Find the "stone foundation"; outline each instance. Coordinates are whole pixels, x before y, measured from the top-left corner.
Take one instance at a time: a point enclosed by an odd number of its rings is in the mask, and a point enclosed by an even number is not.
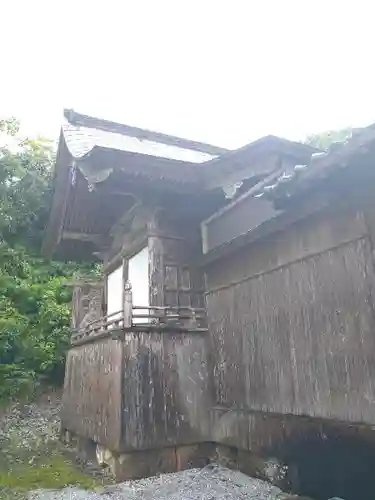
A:
[[[70,443],[76,443],[77,449],[91,460],[96,460],[112,474],[117,481],[135,479],[192,468],[201,468],[211,463],[238,470],[252,477],[265,480],[286,491],[309,495],[313,498],[325,500],[335,495],[350,500],[357,500],[359,490],[364,500],[373,500],[373,476],[372,471],[375,466],[375,429],[367,425],[350,425],[338,422],[326,422],[300,417],[284,417],[275,425],[266,425],[261,428],[264,432],[253,432],[252,452],[230,444],[209,442],[119,453],[99,446],[91,440],[78,437],[67,431],[63,432],[63,438]],[[259,446],[268,434],[270,446]]]
[[[202,468],[211,463],[219,464],[225,467],[238,470],[250,476],[266,480],[280,487],[285,487],[285,467],[279,461],[258,457],[247,451],[224,445],[212,443],[200,443],[120,453],[114,452],[88,439],[77,436],[69,431],[64,431],[61,438],[68,444],[75,446],[80,454],[86,458],[97,462],[99,466],[108,468],[116,481],[122,481],[153,476],[163,473],[170,473],[192,468]]]
[[[112,451],[105,447],[95,443],[89,439],[80,437],[69,431],[66,430],[62,432],[62,440],[68,444],[73,445],[84,458],[96,461],[99,466],[108,468],[116,481],[122,481],[153,476],[163,473],[170,473],[192,468],[202,468],[211,462],[216,455],[216,449],[214,443],[200,443],[167,447],[155,449],[140,450],[124,453],[120,453]]]
[[[233,447],[220,444],[215,446],[215,455],[211,458],[214,462],[227,468],[239,470],[249,476],[267,481],[274,485],[286,490],[291,486],[288,473],[288,467],[276,458],[264,457],[256,455],[249,451],[240,449]]]

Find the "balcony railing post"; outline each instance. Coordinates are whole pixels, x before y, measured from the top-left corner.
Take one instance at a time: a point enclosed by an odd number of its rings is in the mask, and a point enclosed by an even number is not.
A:
[[[128,279],[125,283],[124,289],[123,300],[123,324],[124,328],[131,328],[132,324],[132,312],[133,308],[132,299],[132,288],[131,284],[129,280]]]
[[[191,312],[191,328],[196,328],[198,327],[198,323],[196,314],[196,310],[194,309],[192,309]]]

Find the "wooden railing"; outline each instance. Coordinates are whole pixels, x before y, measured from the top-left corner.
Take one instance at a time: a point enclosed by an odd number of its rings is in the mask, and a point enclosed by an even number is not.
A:
[[[123,302],[124,306],[123,309],[97,319],[91,322],[82,328],[77,329],[73,331],[71,339],[72,344],[75,344],[111,333],[115,334],[122,331],[126,331],[169,330],[186,332],[191,331],[202,332],[207,330],[206,316],[204,308],[196,308],[181,306],[137,306],[133,305],[131,283],[127,282],[124,289]]]

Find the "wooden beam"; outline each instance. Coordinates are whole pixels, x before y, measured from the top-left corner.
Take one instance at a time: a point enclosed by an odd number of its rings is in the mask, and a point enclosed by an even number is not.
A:
[[[139,251],[148,244],[148,235],[146,230],[141,233],[142,234],[137,234],[135,237],[131,239],[131,242],[123,246],[116,255],[113,256],[111,260],[104,265],[103,272],[105,275],[108,274],[114,270],[120,265],[124,258],[127,259],[129,258]]]
[[[213,220],[217,218],[233,208],[236,204],[237,205],[248,198],[248,197],[252,197],[256,194],[260,192],[265,186],[272,182],[276,179],[282,174],[285,169],[281,168],[274,171],[264,179],[259,182],[252,187],[247,191],[211,215],[200,224],[206,225]]]
[[[268,184],[272,182],[280,176],[284,170],[283,168],[274,171],[264,179],[251,188],[247,191],[231,202],[212,214],[208,218],[201,222],[201,233],[203,254],[205,254],[209,251],[208,244],[208,224],[213,220],[221,216],[234,207],[244,201],[248,198],[253,196],[258,193]]]
[[[142,204],[140,200],[136,200],[134,204],[127,210],[125,212],[115,223],[110,229],[109,232],[110,235],[114,235],[117,229],[125,225],[130,222],[132,218],[136,215],[137,210],[142,206]]]
[[[91,242],[96,244],[100,244],[103,239],[103,235],[99,234],[82,233],[78,232],[68,231],[63,231],[62,234],[62,239],[67,240],[76,240],[86,242]]]
[[[250,244],[267,236],[272,233],[285,230],[290,225],[318,212],[325,210],[333,202],[327,193],[317,192],[316,195],[308,199],[302,204],[285,211],[274,217],[264,222],[255,228],[244,233],[228,242],[218,246],[202,256],[195,264],[200,267],[210,264],[216,260],[220,259],[238,250],[244,246]]]
[[[81,278],[83,279],[69,280],[65,280],[61,282],[62,285],[67,286],[73,287],[76,286],[82,286],[89,285],[93,287],[98,287],[103,286],[103,281],[99,281],[88,278]]]
[[[134,198],[135,201],[139,201],[137,197],[134,193],[127,190],[128,191],[123,191],[120,189],[112,189],[108,187],[102,187],[99,183],[94,186],[94,190],[93,191],[101,195],[118,196],[130,197]]]

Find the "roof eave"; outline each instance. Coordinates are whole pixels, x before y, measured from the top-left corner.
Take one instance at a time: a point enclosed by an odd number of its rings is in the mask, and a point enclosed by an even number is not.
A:
[[[233,167],[234,163],[247,165],[247,178],[261,174],[268,175],[270,172],[279,167],[279,161],[276,161],[281,157],[290,158],[296,163],[309,161],[312,154],[317,152],[317,149],[305,144],[294,142],[271,135],[262,138],[237,150],[231,152],[203,164],[202,169],[205,180],[206,189],[213,189],[221,186],[224,180],[232,181],[236,177],[236,173]],[[272,157],[274,160],[272,164]]]
[[[185,139],[179,137],[152,131],[93,117],[91,116],[78,113],[73,110],[64,109],[64,115],[68,122],[73,125],[82,126],[89,128],[93,128],[138,138],[138,139],[149,140],[205,153],[212,155],[219,156],[228,152],[227,149],[209,144]]]
[[[61,131],[58,148],[54,173],[53,184],[52,205],[50,215],[45,232],[42,244],[42,254],[48,257],[52,256],[57,247],[61,237],[61,233],[71,184],[71,165],[74,160],[65,143],[63,134]]]
[[[195,190],[199,189],[204,190],[203,185],[203,176],[200,168],[202,164],[198,164],[184,161],[129,152],[121,150],[99,146],[95,146],[92,150],[80,158],[76,160],[78,168],[81,162],[93,162],[102,163],[101,159],[103,155],[111,155],[111,162],[112,172],[120,172],[131,177],[143,179],[146,182],[164,182],[168,185],[173,186],[185,186],[184,192],[190,188]],[[165,175],[156,173],[156,166],[159,164],[165,166],[168,170]],[[145,171],[136,167],[137,161],[143,161],[147,164],[143,167]],[[174,170],[181,175],[174,175],[173,170]]]

